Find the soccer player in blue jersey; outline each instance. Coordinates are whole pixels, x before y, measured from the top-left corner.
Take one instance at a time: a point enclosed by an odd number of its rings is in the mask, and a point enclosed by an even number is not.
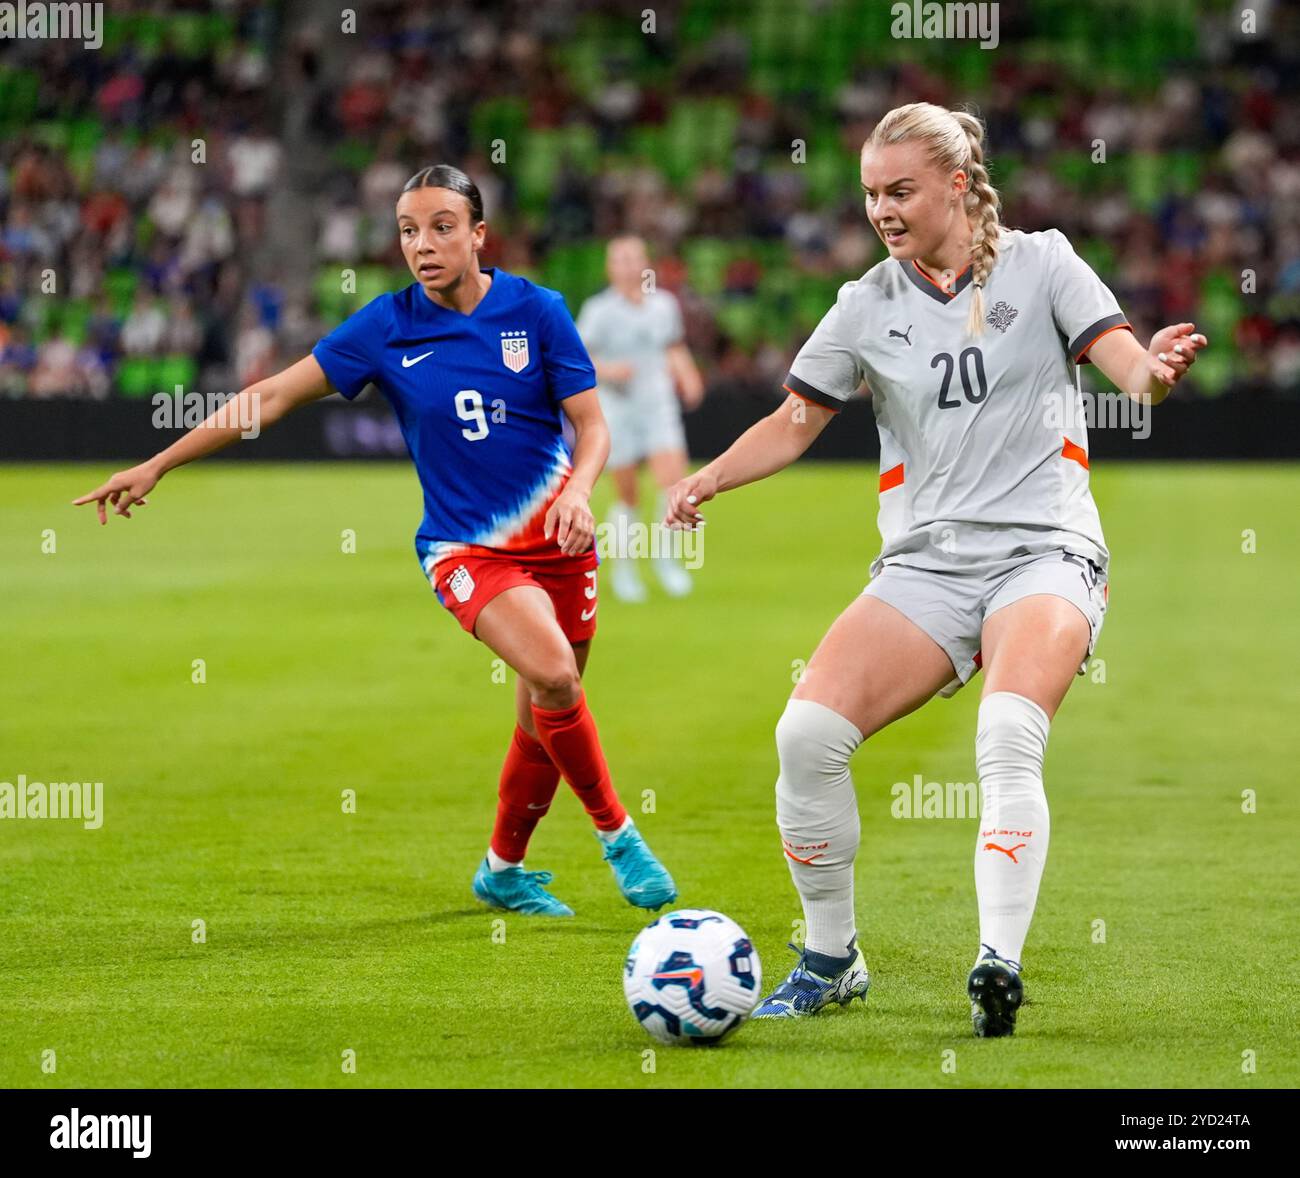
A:
[[[552,873],[524,871],[523,862],[530,835],[550,806],[562,774],[585,805],[623,896],[636,907],[657,908],[676,899],[676,884],[648,848],[614,790],[581,682],[595,628],[597,559],[589,494],[609,455],[609,434],[598,403],[594,369],[560,293],[478,262],[487,229],[479,190],[460,169],[438,164],[410,178],[395,207],[400,245],[415,282],[398,292],[382,294],[343,322],[298,363],[248,388],[168,448],[73,502],[97,502],[100,523],[106,522],[106,503],[126,519],[167,471],[233,443],[250,419],[265,428],[296,407],[337,391],[351,401],[373,382],[392,405],[423,488],[424,514],[415,541],[418,559],[442,606],[518,673],[515,728],[500,778],[497,817],[489,849],[472,882],[475,895],[490,906],[530,914],[571,916],[573,911],[544,888]],[[575,433],[572,448],[564,439],[562,413]]]

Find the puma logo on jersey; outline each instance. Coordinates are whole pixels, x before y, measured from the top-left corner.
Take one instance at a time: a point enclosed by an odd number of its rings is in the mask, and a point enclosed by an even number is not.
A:
[[[997,850],[1007,854],[1013,863],[1018,863],[1014,852],[1027,845],[1026,843],[1017,844],[1009,849],[991,842],[985,844],[983,850]]]
[[[414,358],[408,358],[404,353],[402,359],[402,364],[403,368],[408,368],[413,366],[434,353],[431,350]]]
[[[889,336],[891,338],[897,337],[905,340],[910,348],[911,345],[910,334],[913,325],[909,325],[907,332],[900,332],[894,329],[890,329]]]

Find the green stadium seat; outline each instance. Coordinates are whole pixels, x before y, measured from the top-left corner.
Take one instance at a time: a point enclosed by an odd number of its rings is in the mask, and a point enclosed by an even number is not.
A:
[[[339,272],[345,267],[339,264],[332,263],[318,269],[313,285],[313,295],[316,308],[322,317],[334,323],[341,321],[346,316],[348,304],[354,296],[346,294],[341,290],[342,280]]]
[[[139,276],[135,271],[124,268],[117,268],[107,272],[104,279],[103,288],[109,297],[114,313],[119,316],[124,316],[131,308],[139,281]]]
[[[217,47],[212,36],[214,26],[210,18],[199,12],[177,12],[172,17],[169,31],[171,43],[179,56],[191,58],[197,58],[206,53],[213,53]]]
[[[721,300],[717,306],[717,321],[728,337],[745,349],[752,349],[758,342],[763,332],[763,307],[755,297],[729,297]]]
[[[541,213],[547,209],[559,163],[559,134],[551,128],[530,129],[520,145],[514,147],[514,156],[519,204],[525,211]]]
[[[472,141],[477,149],[490,154],[492,142],[498,138],[506,145],[508,160],[512,152],[522,146],[527,133],[528,115],[527,106],[522,100],[511,97],[498,97],[476,104],[470,115],[470,130]]]
[[[367,265],[357,269],[357,288],[353,309],[363,306],[385,292],[407,286],[413,281],[408,270],[397,272],[383,266]]]
[[[61,325],[62,334],[72,339],[80,345],[85,339],[92,308],[88,299],[69,300],[62,308]]]
[[[169,23],[175,17],[150,14],[136,14],[127,19],[131,21],[129,35],[133,49],[142,57],[146,59],[159,55],[165,47]]]
[[[145,357],[126,357],[119,362],[117,373],[117,387],[120,394],[126,398],[137,399],[149,397],[157,392],[162,391],[162,387],[155,377],[155,366],[152,359]]]
[[[684,242],[681,251],[688,270],[688,278],[693,288],[702,295],[709,297],[720,294],[723,288],[726,266],[731,257],[727,243],[719,239],[705,238],[696,238]]]
[[[336,145],[331,153],[331,162],[341,168],[358,174],[364,171],[374,159],[376,152],[376,147],[374,143],[354,138],[347,138]]]
[[[544,285],[562,292],[575,315],[583,302],[606,285],[604,265],[605,243],[597,239],[584,242],[570,243],[554,248],[544,260],[542,270]]]
[[[154,369],[154,378],[158,386],[155,391],[172,392],[178,385],[186,392],[196,391],[198,381],[198,365],[190,355],[175,354],[166,356],[155,362]]]
[[[30,122],[37,108],[39,93],[39,79],[34,71],[6,67],[0,69],[0,125],[15,126],[25,125]]]

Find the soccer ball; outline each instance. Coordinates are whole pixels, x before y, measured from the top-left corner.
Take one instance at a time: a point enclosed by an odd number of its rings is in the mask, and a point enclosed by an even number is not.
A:
[[[660,917],[640,932],[628,952],[624,970],[624,992],[631,1011],[651,1036],[666,1044],[715,1044],[745,1020],[760,998],[761,967],[758,955],[743,929],[724,914],[703,909],[680,909]]]

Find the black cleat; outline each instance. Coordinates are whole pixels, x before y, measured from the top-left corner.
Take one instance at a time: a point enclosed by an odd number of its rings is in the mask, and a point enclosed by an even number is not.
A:
[[[972,1018],[974,1033],[977,1037],[1001,1037],[1014,1035],[1018,1009],[1024,1003],[1024,989],[1018,964],[999,957],[994,951],[988,950],[968,977],[967,992],[972,1004]]]

